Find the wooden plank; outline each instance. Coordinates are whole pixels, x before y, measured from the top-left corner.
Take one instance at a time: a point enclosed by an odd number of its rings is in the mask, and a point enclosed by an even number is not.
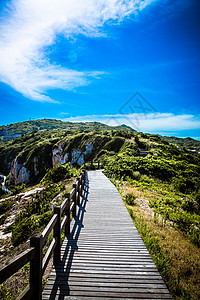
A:
[[[74,292],[77,294],[82,293],[86,295],[92,292],[95,293],[105,293],[109,294],[110,293],[119,294],[123,293],[123,295],[128,294],[134,293],[141,294],[153,294],[155,293],[161,295],[165,295],[169,293],[167,288],[161,288],[151,287],[147,288],[133,287],[134,288],[128,287],[106,286],[75,286],[71,285],[70,287],[66,284],[61,285],[61,282],[57,281],[58,285],[62,291],[62,292],[66,294],[70,289],[70,293]],[[54,283],[51,284],[53,285],[49,284],[46,290],[47,292],[52,290]]]
[[[97,297],[99,296],[94,297],[90,296],[88,299],[88,296],[69,296],[63,295],[62,298],[62,300],[83,300],[87,299],[92,300],[96,300],[100,299],[101,300],[112,300],[115,298],[111,297]],[[128,300],[132,299],[139,300],[142,298],[135,297],[127,298],[127,297],[125,298],[121,297],[120,296],[120,300]],[[43,299],[45,300],[49,300],[50,295],[43,295]],[[60,300],[60,296],[53,295],[53,300]],[[119,298],[114,297],[116,298],[114,299],[119,299]]]
[[[112,279],[120,280],[125,279],[128,281],[131,280],[150,280],[162,280],[163,283],[163,281],[159,273],[154,274],[150,276],[145,274],[141,274],[139,278],[138,275],[139,274],[135,274],[131,273],[129,276],[127,273],[126,277],[122,274],[109,274],[94,273],[96,274],[90,273],[83,273],[77,272],[75,273],[71,272],[66,274],[65,272],[58,272],[52,271],[51,276],[57,277],[58,278],[63,277],[67,277],[68,279],[73,278],[71,279],[78,278],[89,278],[89,280],[93,278],[96,279],[102,278],[107,281],[107,280]]]
[[[106,288],[110,287],[121,290],[119,289],[123,288],[124,289],[133,289],[135,290],[143,288],[144,289],[149,289],[149,288],[153,289],[157,289],[157,291],[162,289],[166,292],[167,291],[166,288],[165,284],[161,284],[157,283],[158,284],[150,283],[144,283],[138,282],[140,283],[124,282],[113,282],[105,281],[101,282],[83,281],[69,281],[68,279],[67,283],[74,287],[76,286],[79,290],[80,286],[82,290],[85,287],[102,287]],[[66,279],[64,280],[57,280],[57,284],[60,286],[62,285],[66,285]],[[49,282],[49,287],[54,285],[54,281],[55,282],[53,279],[49,279],[48,284]]]
[[[106,297],[111,297],[116,299],[117,298],[122,298],[129,299],[127,298],[135,299],[133,298],[142,299],[172,299],[170,295],[169,294],[149,293],[133,293],[113,292],[99,292],[87,291],[87,295],[84,291],[71,291],[70,289],[70,295],[72,296],[76,296],[81,297],[79,296],[96,297]],[[62,297],[63,300],[63,296],[67,296],[66,293],[66,291],[62,291],[62,289],[59,293],[60,297]],[[51,296],[49,295],[53,296],[56,295],[56,292],[52,291],[53,292],[49,291],[49,293],[46,292],[45,294]]]

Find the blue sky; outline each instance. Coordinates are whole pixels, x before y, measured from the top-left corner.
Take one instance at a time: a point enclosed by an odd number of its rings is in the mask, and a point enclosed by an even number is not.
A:
[[[123,0],[50,0],[19,0],[11,1],[1,0],[0,5],[0,126],[31,119],[52,118],[68,121],[96,121],[114,125],[125,123],[140,131],[172,136],[200,138],[200,2],[196,0],[135,0],[131,1]]]

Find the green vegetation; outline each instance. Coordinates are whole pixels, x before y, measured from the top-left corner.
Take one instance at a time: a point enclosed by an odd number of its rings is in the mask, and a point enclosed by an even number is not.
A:
[[[199,153],[200,151],[200,141],[194,139],[189,137],[185,138],[180,138],[172,136],[173,137],[170,137],[164,136],[160,138],[163,140],[179,146],[183,146],[183,147],[191,149],[196,149]]]
[[[77,177],[78,176],[80,172],[75,168],[74,168],[68,163],[64,164],[66,165],[60,165],[56,166],[52,169],[49,170],[45,175],[41,181],[42,184],[57,183],[67,178]]]
[[[1,215],[8,211],[14,204],[14,202],[12,201],[8,201],[10,200],[6,201],[2,203],[0,203],[0,215]]]
[[[7,125],[8,126],[0,126],[0,144],[8,140],[16,137],[20,135],[29,133],[33,131],[52,130],[60,129],[63,130],[67,130],[72,131],[70,130],[80,131],[87,130],[91,131],[98,130],[107,130],[130,131],[136,131],[131,128],[125,125],[117,126],[111,126],[97,122],[74,123],[70,122],[64,122],[60,120],[52,119],[42,119],[38,120],[28,121]]]
[[[79,149],[83,154],[86,149],[86,143],[91,143],[93,147],[92,152],[85,155],[86,165],[97,169],[98,162],[104,165],[105,173],[121,192],[125,203],[135,223],[170,290],[176,299],[198,299],[197,290],[199,277],[198,272],[200,257],[200,179],[200,154],[192,152],[185,148],[186,143],[181,145],[179,149],[164,138],[154,135],[133,132],[126,128],[120,131],[112,130],[101,130],[99,123],[90,123],[72,127],[67,130],[60,129],[42,130],[37,129],[0,145],[0,157],[1,173],[9,175],[11,164],[16,157],[19,164],[27,168],[30,173],[29,185],[40,182],[46,187],[43,191],[37,194],[23,206],[20,213],[16,218],[13,224],[6,228],[4,232],[12,232],[12,242],[15,247],[23,242],[33,233],[42,230],[52,215],[52,199],[66,188],[64,182],[69,178],[79,176],[78,164],[74,163],[73,168],[69,163],[52,168],[52,151],[62,145],[62,155],[68,154],[68,162],[72,160],[72,149]],[[1,224],[5,224],[10,209],[13,209],[13,202],[8,200],[0,204]],[[140,210],[138,198],[148,201]],[[19,192],[22,185],[12,187],[13,194]],[[86,125],[94,126],[99,131],[86,130]],[[146,206],[152,214],[147,214],[145,210]],[[177,145],[177,140],[170,140]],[[50,124],[47,120],[39,120]],[[33,124],[28,122],[27,126]]]
[[[4,224],[6,219],[7,219],[10,214],[8,213],[4,214],[4,215],[0,217],[0,225],[3,225]]]
[[[200,246],[200,214],[199,192],[200,180],[199,176],[200,172],[200,155],[191,153],[185,149],[179,150],[174,145],[168,144],[163,144],[162,140],[157,139],[156,141],[149,135],[138,134],[136,139],[135,137],[130,139],[129,144],[140,143],[150,153],[145,157],[141,157],[127,156],[128,142],[125,154],[121,151],[115,155],[106,159],[105,174],[109,177],[115,176],[118,181],[122,179],[128,181],[132,185],[137,187],[156,190],[160,196],[150,200],[150,206],[154,208],[155,212],[162,215],[164,219],[173,222],[174,226],[186,234],[196,245]]]
[[[79,171],[74,168],[69,166],[68,164],[62,166],[58,166],[48,171],[44,177],[41,182],[46,188],[39,193],[36,193],[23,207],[13,223],[9,226],[4,229],[4,233],[12,232],[12,237],[11,239],[14,246],[16,246],[20,244],[26,240],[34,233],[41,230],[47,224],[51,217],[53,212],[52,209],[52,201],[59,193],[64,192],[65,188],[65,183],[60,181],[65,179],[74,177],[79,175]],[[2,207],[6,207],[6,212],[8,209],[11,205],[9,201],[2,203]]]
[[[189,151],[184,147],[180,149],[157,136],[142,134],[142,133],[129,137],[117,153],[110,155],[107,153],[104,155],[105,173],[117,187],[123,198],[129,212],[135,224],[154,260],[166,283],[175,300],[176,299],[199,299],[199,287],[200,275],[198,271],[200,267],[200,188],[200,180],[199,176],[200,172],[200,155]],[[140,152],[146,150],[148,154],[144,157],[140,157]]]
[[[48,170],[52,168],[52,151],[58,147],[62,147],[62,155],[68,154],[68,161],[72,161],[72,149],[80,149],[82,153],[86,151],[86,143],[91,143],[93,146],[92,152],[84,156],[86,162],[93,160],[95,162],[104,160],[104,156],[108,155],[112,155],[120,150],[120,149],[124,144],[127,136],[133,136],[135,133],[123,131],[122,132],[114,131],[80,131],[52,130],[46,130],[44,131],[32,131],[32,132],[9,141],[1,146],[0,147],[0,160],[1,172],[6,175],[9,175],[10,170],[13,165],[14,160],[17,161],[17,165],[26,168],[30,175],[29,185],[36,184],[41,180]],[[9,177],[7,177],[7,184],[9,181]],[[80,166],[75,164],[76,168]]]
[[[145,213],[137,206],[126,206],[135,224],[147,247],[158,269],[166,283],[174,299],[189,299],[194,300],[199,299],[199,285],[200,275],[199,271],[200,265],[200,251],[197,247],[187,240],[181,232],[177,231],[168,224],[165,224],[155,216],[153,221],[149,215]]]
[[[8,300],[12,300],[16,299],[12,296],[12,292],[10,288],[9,289],[5,287],[4,288],[4,284],[1,284],[0,287],[0,299]]]
[[[127,193],[125,196],[124,200],[127,205],[134,205],[135,204],[135,200],[136,198],[133,193]]]

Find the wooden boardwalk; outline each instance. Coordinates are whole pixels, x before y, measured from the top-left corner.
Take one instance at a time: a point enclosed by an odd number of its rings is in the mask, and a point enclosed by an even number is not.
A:
[[[65,238],[62,247],[62,262],[54,268],[47,283],[43,292],[42,299],[58,300],[67,299],[168,299],[172,299],[155,265],[129,215],[121,198],[115,186],[99,171],[89,171],[84,195],[78,210],[77,216],[71,226],[71,235]]]

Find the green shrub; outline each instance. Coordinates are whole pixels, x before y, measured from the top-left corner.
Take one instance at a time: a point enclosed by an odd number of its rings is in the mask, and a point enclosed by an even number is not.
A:
[[[134,202],[136,198],[133,193],[130,193],[126,194],[124,199],[126,204],[129,205],[134,205],[135,203]]]
[[[14,300],[15,298],[16,297],[12,296],[12,292],[10,288],[9,289],[4,286],[4,284],[1,284],[0,287],[0,299],[5,300]]]
[[[174,182],[174,185],[176,189],[182,193],[192,193],[190,192],[194,191],[195,187],[195,183],[192,179],[186,178],[182,177],[184,176],[179,176],[181,177],[176,178]]]
[[[15,185],[9,186],[9,188],[11,191],[12,195],[15,195],[19,193],[25,188],[25,184],[18,184],[20,185]]]
[[[134,171],[132,175],[132,178],[136,180],[139,180],[141,176],[140,172],[138,171]]]
[[[196,202],[200,205],[200,189],[195,196],[194,198]]]
[[[56,183],[67,178],[70,178],[78,175],[78,171],[68,163],[64,165],[58,165],[48,171],[41,181],[41,183],[49,182],[54,183]]]
[[[0,218],[0,225],[3,225],[5,221],[9,215],[8,213],[4,215]]]
[[[185,211],[189,212],[193,212],[195,209],[195,202],[191,199],[185,198],[187,199],[183,200],[182,207]]]
[[[18,220],[16,220],[12,230],[12,242],[15,247],[24,241],[38,228],[39,228],[39,223],[38,218],[34,215],[26,217],[23,214],[23,217],[21,216],[18,217]]]
[[[6,201],[0,204],[0,215],[4,213],[10,209],[14,204],[14,202],[12,201],[8,201],[10,200]]]

